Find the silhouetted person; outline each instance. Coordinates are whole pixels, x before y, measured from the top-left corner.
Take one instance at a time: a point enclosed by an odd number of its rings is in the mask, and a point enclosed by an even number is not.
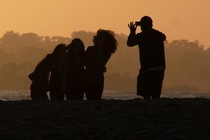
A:
[[[160,98],[162,88],[162,84],[164,76],[165,66],[164,42],[166,40],[166,36],[162,33],[152,28],[153,24],[152,25],[152,20],[149,16],[145,16],[141,18],[140,22],[136,22],[136,24],[132,23],[132,22],[128,25],[130,29],[130,34],[127,41],[127,45],[131,47],[137,45],[139,46],[140,56],[140,63],[141,67],[140,72],[137,79],[137,95],[141,95],[145,99],[155,99]],[[136,27],[139,25],[141,28],[142,32],[136,34]]]
[[[68,66],[67,81],[67,91],[66,96],[67,100],[83,100],[84,94],[84,52],[85,52],[84,48],[85,48],[83,43],[80,39],[76,38],[72,40],[72,42],[67,46],[67,50],[66,57]]]
[[[106,72],[106,68],[105,66],[113,53],[116,51],[117,47],[117,42],[112,31],[99,29],[101,30],[98,30],[96,36],[94,36],[93,43],[94,41],[94,46],[89,46],[86,51],[85,54],[85,58],[84,58],[86,70],[85,76],[86,80],[85,86],[86,86],[85,90],[86,98],[89,100],[97,100],[101,99],[103,91],[104,85],[104,73]]]
[[[48,54],[36,67],[34,71],[28,76],[31,81],[32,79],[32,83],[30,87],[31,92],[31,96],[32,100],[48,100],[47,92],[49,91],[49,75],[52,64],[54,60],[51,54]]]
[[[65,44],[60,44],[56,46],[52,54],[54,58],[54,62],[51,68],[51,72],[49,84],[50,84],[50,99],[53,100],[64,100],[64,95],[66,92],[66,85],[67,69],[66,54],[66,49]]]

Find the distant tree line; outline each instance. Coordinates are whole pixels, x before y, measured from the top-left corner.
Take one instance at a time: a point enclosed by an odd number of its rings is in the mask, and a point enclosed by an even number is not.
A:
[[[0,39],[0,89],[18,90],[29,89],[31,82],[28,78],[28,74],[32,72],[37,64],[46,54],[51,53],[55,46],[60,43],[70,43],[72,39],[77,37],[81,39],[87,47],[93,44],[92,40],[95,33],[93,32],[80,31],[72,33],[71,37],[53,36],[55,37],[44,36],[40,36],[34,33],[28,33],[20,34],[13,31],[8,31]],[[164,90],[185,91],[193,91],[206,90],[210,91],[210,48],[204,49],[204,46],[200,45],[198,41],[191,42],[187,40],[175,40],[171,42],[165,42],[165,53],[167,66],[164,83]],[[112,57],[107,67],[105,86],[106,90],[111,90],[136,91],[136,76],[140,67],[139,64],[138,47],[130,48],[126,46],[127,35],[121,34],[117,34],[116,37],[118,41],[118,50]]]

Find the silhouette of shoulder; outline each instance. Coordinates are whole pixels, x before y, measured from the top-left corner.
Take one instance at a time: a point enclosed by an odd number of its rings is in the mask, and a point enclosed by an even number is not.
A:
[[[162,32],[161,32],[155,29],[150,29],[150,30],[143,32],[139,33],[136,35],[139,39],[144,38],[152,39],[161,41],[165,41],[166,39],[165,33],[164,35]]]
[[[146,45],[143,43],[150,42],[148,43],[157,42],[162,42],[166,40],[166,38],[165,34],[164,34],[161,32],[157,30],[152,28],[152,29],[139,33],[135,34],[137,35],[133,34],[130,34],[127,41],[127,45],[131,47],[137,45]]]

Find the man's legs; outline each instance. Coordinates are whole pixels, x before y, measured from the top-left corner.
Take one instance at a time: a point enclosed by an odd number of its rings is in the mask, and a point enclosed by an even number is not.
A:
[[[151,100],[150,91],[150,81],[149,74],[147,70],[143,70],[141,69],[137,78],[137,95],[143,96],[142,97],[146,100]]]
[[[143,96],[142,97],[146,100],[156,99],[160,98],[161,93],[162,89],[162,85],[164,76],[164,71],[166,70],[158,70],[154,71],[148,70],[140,70],[140,72],[137,78],[137,95]]]
[[[160,98],[161,93],[162,89],[162,87],[164,76],[164,71],[166,70],[156,70],[158,71],[154,71],[153,78],[153,86],[152,99],[156,99]]]

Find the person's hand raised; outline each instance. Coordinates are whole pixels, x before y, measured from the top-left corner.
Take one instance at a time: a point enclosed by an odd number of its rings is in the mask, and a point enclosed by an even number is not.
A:
[[[134,33],[135,33],[136,29],[137,26],[132,22],[131,21],[129,25],[128,23],[128,27],[129,27],[131,32]]]

